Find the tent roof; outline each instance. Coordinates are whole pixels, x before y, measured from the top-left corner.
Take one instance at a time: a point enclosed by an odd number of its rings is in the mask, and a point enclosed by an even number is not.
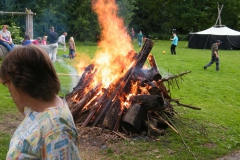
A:
[[[236,31],[225,26],[223,27],[212,27],[208,29],[198,32],[192,33],[194,34],[198,34],[213,35],[226,35],[239,36],[240,34],[240,32]]]

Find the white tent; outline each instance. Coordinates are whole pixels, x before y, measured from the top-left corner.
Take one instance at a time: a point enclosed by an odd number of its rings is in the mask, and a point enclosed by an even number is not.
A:
[[[216,40],[220,40],[223,42],[219,47],[219,49],[234,50],[240,50],[240,32],[236,31],[225,26],[214,26],[210,28],[199,32],[191,33],[188,34],[188,40],[189,38],[188,46],[189,48],[206,49],[210,49],[212,45],[212,44],[216,42]]]
[[[213,35],[223,35],[236,36],[240,36],[240,32],[236,31],[225,26],[223,27],[212,27],[208,29],[198,32],[195,32],[195,34],[204,34],[208,35],[206,34]]]

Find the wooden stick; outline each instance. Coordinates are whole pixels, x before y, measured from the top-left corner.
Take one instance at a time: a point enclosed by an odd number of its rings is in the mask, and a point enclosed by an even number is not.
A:
[[[114,131],[111,131],[114,133],[119,136],[125,140],[130,140],[127,138],[122,134],[118,132]]]
[[[165,123],[174,131],[178,134],[180,133],[173,127],[173,126],[160,116],[154,111],[153,114],[154,112],[157,117],[153,117],[152,115],[153,118],[157,118],[163,121],[165,122],[163,123]],[[165,117],[168,118],[167,116]],[[168,119],[168,120],[169,120],[170,119]]]

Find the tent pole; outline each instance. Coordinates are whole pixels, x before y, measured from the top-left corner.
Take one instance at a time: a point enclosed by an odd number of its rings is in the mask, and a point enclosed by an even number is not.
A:
[[[188,43],[187,42],[183,48],[185,48]],[[192,36],[188,41],[188,42],[192,39],[193,35]]]
[[[230,43],[228,35],[227,34],[227,38],[231,49],[232,50],[231,44]]]
[[[219,19],[219,24],[221,27],[221,19],[220,15],[223,7],[223,4],[220,10],[219,12],[219,3],[218,5],[218,17],[216,21],[215,26],[216,26]]]
[[[207,41],[206,41],[204,49],[206,48],[206,45],[208,41],[209,37],[208,35]]]

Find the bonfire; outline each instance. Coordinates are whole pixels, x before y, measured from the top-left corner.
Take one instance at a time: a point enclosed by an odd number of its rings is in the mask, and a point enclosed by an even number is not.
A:
[[[100,26],[102,30],[101,35],[101,39],[98,44],[98,49],[91,64],[87,65],[81,61],[77,67],[81,76],[80,80],[70,93],[66,95],[66,99],[73,116],[75,122],[77,126],[86,127],[98,127],[102,129],[107,129],[115,133],[123,133],[127,135],[135,134],[150,134],[155,133],[164,134],[164,129],[168,126],[177,132],[171,124],[171,119],[175,114],[173,102],[178,105],[189,107],[195,109],[200,109],[189,105],[182,104],[177,100],[172,98],[169,89],[165,85],[166,81],[170,86],[179,82],[176,79],[191,72],[189,71],[176,75],[170,75],[164,78],[160,73],[154,57],[151,53],[154,42],[149,39],[146,40],[140,52],[136,53],[133,48],[131,40],[122,19],[117,16],[118,9],[114,0],[98,0],[93,2],[93,10],[97,13]]]

